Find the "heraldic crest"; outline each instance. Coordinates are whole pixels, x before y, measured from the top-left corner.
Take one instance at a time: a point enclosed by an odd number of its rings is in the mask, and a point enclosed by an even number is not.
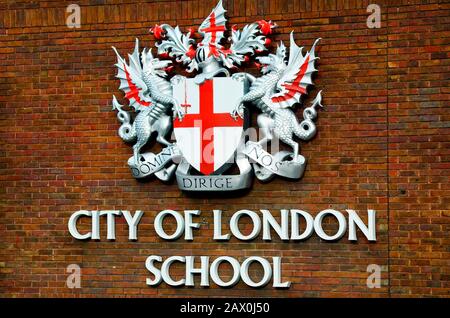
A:
[[[293,31],[290,35],[289,49],[281,42],[274,53],[264,54],[270,41],[267,37],[276,25],[270,21],[262,20],[245,26],[240,30],[233,27],[229,38],[230,44],[227,49],[221,44],[226,30],[225,12],[221,0],[197,30],[203,38],[198,45],[192,37],[192,30],[183,35],[178,26],[174,28],[167,24],[157,25],[150,30],[156,39],[157,53],[148,48],[140,51],[138,38],[133,53],[128,55],[128,61],[113,47],[117,57],[117,76],[120,80],[120,87],[129,103],[129,107],[135,110],[135,116],[126,110],[114,96],[112,103],[121,124],[117,134],[126,142],[133,143],[133,156],[127,161],[134,177],[139,179],[154,175],[162,181],[169,181],[175,175],[180,189],[188,191],[226,191],[244,189],[251,186],[253,173],[261,181],[270,181],[275,175],[296,180],[303,175],[307,160],[299,153],[299,144],[294,138],[306,141],[314,137],[316,133],[315,120],[317,116],[316,106],[321,106],[321,91],[317,95],[311,105],[303,110],[303,120],[299,121],[291,108],[302,103],[301,98],[312,84],[312,75],[315,71],[315,48],[319,38],[305,55],[295,42]],[[257,120],[260,131],[259,141],[253,141],[246,135],[249,113],[247,109],[255,107],[260,111]],[[230,73],[256,54],[262,54],[255,60],[261,72],[261,77],[255,77],[248,73]],[[292,151],[282,151],[272,154],[265,149],[270,140],[278,140],[291,147]],[[183,66],[188,73],[196,73],[192,78],[178,75],[168,78],[173,60]],[[153,136],[164,147],[158,154],[141,151]],[[239,173],[224,175],[234,167],[239,169]],[[172,131],[176,140],[173,144],[169,139]]]

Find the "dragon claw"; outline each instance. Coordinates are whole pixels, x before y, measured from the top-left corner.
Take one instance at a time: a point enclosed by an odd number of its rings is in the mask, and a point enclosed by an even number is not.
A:
[[[182,121],[185,115],[183,111],[181,109],[177,109],[175,110],[174,111],[174,117],[180,119],[178,120]]]
[[[241,107],[237,107],[230,113],[233,118],[233,119],[237,120],[238,118],[238,116],[243,119],[244,119],[244,110],[242,106]]]

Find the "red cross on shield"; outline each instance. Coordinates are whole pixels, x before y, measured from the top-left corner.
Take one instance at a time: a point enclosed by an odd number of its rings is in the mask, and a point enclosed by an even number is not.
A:
[[[182,78],[173,84],[173,95],[180,104],[190,104],[189,111],[181,122],[177,117],[174,121],[174,132],[177,144],[185,160],[193,167],[204,175],[209,175],[221,168],[224,164],[234,162],[234,155],[243,135],[244,121],[239,117],[237,121],[231,117],[230,113],[235,107],[239,99],[245,94],[243,82],[227,77],[219,77],[207,80],[200,84],[196,84],[193,79]]]

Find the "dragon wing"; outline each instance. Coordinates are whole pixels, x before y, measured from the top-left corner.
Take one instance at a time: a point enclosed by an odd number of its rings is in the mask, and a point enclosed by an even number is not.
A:
[[[220,44],[219,44],[223,37],[223,34],[226,29],[225,24],[226,24],[225,11],[222,4],[222,0],[220,0],[216,7],[212,11],[208,17],[206,18],[200,26],[198,31],[203,35],[203,39],[200,45],[204,46],[208,46],[212,49],[212,53],[215,48],[221,48]],[[218,52],[214,55],[218,56]]]
[[[129,64],[122,58],[115,47],[112,47],[116,54],[118,60],[115,65],[118,70],[116,77],[120,79],[120,85],[119,89],[125,93],[125,97],[129,100],[129,105],[135,109],[136,111],[141,109],[141,107],[147,107],[151,105],[152,101],[147,86],[143,80],[143,71],[139,56],[139,42],[137,38],[133,53],[128,55],[129,59]]]
[[[271,101],[276,105],[282,108],[290,107],[299,102],[302,95],[307,93],[306,89],[308,85],[313,85],[311,76],[313,72],[317,71],[314,66],[315,60],[319,58],[315,56],[315,47],[320,38],[315,41],[310,51],[303,57],[302,48],[297,46],[294,39],[293,32],[290,33],[290,52],[288,65],[277,84],[277,88],[279,91],[271,96]]]

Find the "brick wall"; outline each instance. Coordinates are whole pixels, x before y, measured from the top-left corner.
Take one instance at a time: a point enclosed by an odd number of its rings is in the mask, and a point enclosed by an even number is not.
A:
[[[1,109],[0,220],[0,296],[32,296],[209,296],[368,297],[449,296],[449,121],[449,4],[444,1],[376,1],[382,8],[381,29],[368,29],[366,23],[368,1],[345,0],[305,1],[224,0],[230,24],[240,26],[263,18],[274,20],[279,26],[271,40],[288,40],[289,31],[294,30],[298,42],[309,49],[315,38],[320,37],[317,85],[311,95],[322,89],[326,110],[319,113],[317,138],[302,146],[301,152],[309,161],[304,178],[293,183],[277,179],[268,184],[254,183],[252,190],[240,197],[194,196],[180,192],[174,183],[164,184],[155,179],[144,183],[135,181],[125,164],[132,151],[117,135],[118,122],[111,108],[112,94],[123,100],[115,77],[113,45],[123,54],[132,50],[136,36],[144,46],[153,47],[153,37],[148,34],[148,28],[156,23],[178,24],[184,29],[198,26],[214,6],[216,1],[152,1],[148,3],[111,0],[80,0],[82,24],[80,29],[68,29],[65,23],[67,1],[3,1],[0,5],[0,105]],[[211,240],[212,208],[223,208],[225,220],[239,209],[270,208],[276,215],[280,208],[300,208],[315,214],[326,208],[341,210],[351,208],[363,213],[369,208],[377,211],[377,243],[369,243],[359,235],[359,243],[351,243],[345,238],[336,243],[323,243],[316,237],[300,243],[264,242],[260,239],[246,244],[233,239],[228,243],[218,243]],[[146,286],[145,257],[152,255],[229,255],[242,259],[248,255],[283,256],[283,276],[294,283],[289,290],[276,290],[271,287],[255,290],[240,284],[232,289],[172,288],[163,284],[156,288]],[[77,209],[142,209],[146,213],[140,225],[138,242],[128,242],[125,223],[117,222],[117,241],[84,242],[73,240],[67,230],[68,216]],[[157,238],[152,225],[156,213],[165,208],[179,210],[199,208],[206,223],[193,242],[165,242]],[[82,266],[82,289],[66,288],[66,266],[73,263]],[[382,288],[366,288],[367,264],[382,265]]]

